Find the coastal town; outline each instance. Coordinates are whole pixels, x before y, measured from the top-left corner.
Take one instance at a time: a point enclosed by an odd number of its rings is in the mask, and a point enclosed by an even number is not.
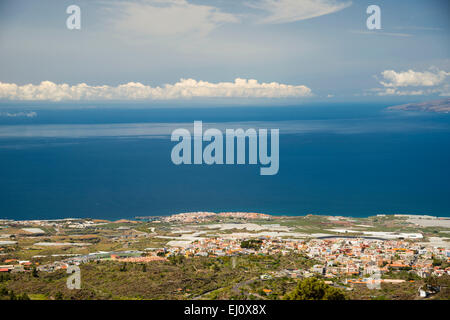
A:
[[[233,212],[193,212],[160,217],[136,217],[136,219],[112,221],[91,219],[30,220],[26,221],[0,220],[0,286],[18,288],[15,284],[30,276],[34,284],[43,275],[63,274],[71,266],[78,266],[82,269],[120,266],[120,271],[138,266],[144,270],[157,270],[165,265],[174,265],[182,269],[199,261],[207,262],[211,270],[219,274],[226,263],[232,273],[236,268],[243,270],[242,279],[226,290],[223,286],[213,287],[202,293],[202,288],[189,289],[175,288],[177,293],[184,292],[184,298],[197,298],[202,299],[228,297],[234,293],[241,298],[275,299],[283,297],[276,293],[277,281],[292,283],[310,277],[320,278],[328,285],[341,289],[351,296],[364,289],[373,296],[384,287],[403,289],[407,287],[412,293],[407,297],[417,299],[450,298],[450,292],[445,281],[441,284],[435,279],[447,279],[450,275],[450,219],[427,216],[397,215],[381,215],[365,218],[358,218],[310,215],[304,216],[275,216],[257,213]],[[40,291],[25,293],[34,297],[55,298]],[[251,267],[254,261],[261,261],[260,265]]]

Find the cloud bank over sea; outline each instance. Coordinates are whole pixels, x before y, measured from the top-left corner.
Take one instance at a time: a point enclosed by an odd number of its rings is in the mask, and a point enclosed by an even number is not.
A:
[[[91,100],[95,101],[110,100],[161,100],[203,98],[292,98],[307,97],[312,95],[312,90],[304,85],[291,85],[274,82],[266,83],[261,83],[256,80],[236,78],[234,82],[223,82],[213,83],[205,81],[199,81],[192,79],[182,79],[178,82],[161,86],[153,87],[137,82],[131,82],[115,86],[103,85],[93,86],[83,83],[74,85],[62,84],[57,84],[50,81],[43,81],[37,85],[32,84],[20,85],[0,82],[0,99],[34,101],[72,101]]]

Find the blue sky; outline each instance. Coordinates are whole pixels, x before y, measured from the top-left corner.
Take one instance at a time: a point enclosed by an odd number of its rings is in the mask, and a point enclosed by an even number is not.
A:
[[[226,0],[46,1],[4,0],[0,5],[0,100],[38,100],[69,101],[94,100],[190,100],[199,98],[228,99],[264,99],[287,100],[301,103],[305,101],[362,101],[393,100],[412,101],[442,98],[450,95],[450,3],[444,0],[417,1],[411,0],[377,1],[317,0],[256,0],[240,1]],[[381,30],[368,30],[366,26],[366,7],[372,3],[381,7]],[[66,8],[74,3],[81,8],[81,30],[66,29]]]

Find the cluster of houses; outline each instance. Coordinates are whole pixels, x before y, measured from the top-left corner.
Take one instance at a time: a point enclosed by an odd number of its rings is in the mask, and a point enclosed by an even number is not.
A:
[[[303,250],[309,257],[321,262],[321,264],[314,266],[312,272],[323,274],[324,276],[333,277],[337,275],[366,275],[387,273],[391,270],[406,270],[411,271],[423,278],[430,276],[440,276],[444,274],[450,274],[450,268],[445,268],[439,265],[432,265],[435,259],[446,262],[450,262],[450,250],[443,248],[429,246],[425,247],[418,243],[401,240],[380,240],[359,238],[351,239],[334,238],[332,239],[314,239],[310,241]]]
[[[38,255],[31,261],[20,261],[16,259],[6,259],[0,266],[0,273],[30,271],[32,268],[42,272],[51,272],[62,269],[67,269],[69,265],[79,265],[94,261],[112,261],[132,263],[150,263],[156,261],[166,261],[169,257],[182,255],[188,258],[203,256],[213,257],[251,255],[267,255],[297,253],[312,259],[315,263],[312,267],[305,269],[287,269],[274,271],[260,276],[261,280],[267,280],[280,277],[301,278],[319,275],[334,281],[326,281],[336,286],[334,278],[344,279],[343,283],[350,285],[344,288],[350,291],[354,284],[360,283],[365,284],[375,274],[381,279],[382,275],[393,270],[405,270],[421,277],[450,275],[450,250],[445,248],[433,246],[425,246],[421,243],[407,240],[386,240],[356,237],[354,238],[346,237],[315,238],[302,240],[298,239],[284,239],[279,237],[261,236],[256,239],[252,246],[243,246],[243,238],[213,237],[196,240],[184,246],[161,248],[148,248],[143,251],[97,252],[84,255],[65,255],[63,259],[40,265]],[[425,297],[436,292],[440,288],[434,288],[422,286],[418,293],[421,297]],[[399,279],[383,279],[379,282],[399,283],[406,281]]]
[[[19,272],[23,272],[27,270],[30,270],[34,264],[30,261],[26,260],[11,259],[7,259],[3,261],[3,265],[0,265],[0,273]]]
[[[193,223],[200,222],[204,222],[211,219],[216,218],[225,218],[248,219],[259,219],[268,220],[272,219],[272,216],[265,214],[250,212],[222,212],[218,213],[210,212],[189,212],[183,213],[176,214],[163,218],[163,221],[168,222]]]
[[[260,237],[261,243],[261,248],[242,248],[241,246],[242,240],[237,238],[233,239],[216,237],[218,238],[206,238],[194,241],[187,245],[181,246],[175,246],[164,249],[166,256],[179,255],[185,255],[186,257],[203,256],[231,256],[240,255],[261,254],[266,255],[282,253],[283,254],[287,254],[290,250],[297,249],[297,245],[292,242],[287,242],[277,239],[272,239],[269,237]]]
[[[66,218],[64,219],[42,220],[0,220],[0,224],[4,225],[2,226],[29,227],[21,229],[35,235],[45,233],[38,227],[54,227],[58,229],[62,227],[72,229],[84,229],[92,227],[100,226],[109,223],[105,220],[70,218]],[[36,228],[29,228],[30,224]]]
[[[309,272],[322,275],[327,277],[368,275],[376,273],[382,274],[394,270],[406,270],[411,271],[423,278],[430,276],[440,276],[444,274],[450,274],[450,267],[445,268],[441,265],[433,265],[434,259],[450,263],[450,250],[443,248],[429,246],[425,247],[418,243],[401,240],[383,240],[360,238],[337,238],[302,240],[272,238],[268,236],[258,238],[261,240],[261,248],[242,248],[240,239],[209,238],[195,241],[188,245],[177,247],[165,248],[164,252],[166,256],[177,255],[183,255],[187,257],[204,256],[226,256],[256,254],[264,255],[279,254],[286,254],[290,252],[301,253],[320,263],[311,268]]]
[[[70,256],[58,261],[43,265],[38,265],[39,257],[35,257],[34,262],[26,261],[8,263],[4,260],[0,268],[0,272],[22,271],[34,266],[43,271],[52,271],[64,268],[71,264],[80,264],[95,260],[115,260],[127,262],[148,262],[166,259],[171,256],[183,255],[187,257],[206,256],[264,255],[285,254],[293,252],[302,254],[318,262],[308,270],[285,270],[284,274],[294,278],[311,274],[319,274],[330,278],[339,276],[354,277],[386,273],[392,270],[407,270],[423,278],[430,276],[440,276],[450,273],[450,251],[447,247],[438,247],[414,241],[401,239],[382,239],[363,237],[344,237],[337,236],[322,238],[288,239],[278,236],[265,235],[257,237],[259,245],[255,247],[246,247],[241,246],[243,238],[222,236],[200,238],[192,237],[185,241],[177,241],[181,244],[173,246],[169,243],[167,248],[157,248],[146,251],[99,252],[86,255]],[[23,231],[34,236],[45,235],[45,226],[57,226],[63,224],[67,227],[77,229],[104,223],[104,221],[93,221],[81,219],[63,219],[57,220],[13,221],[21,226]],[[166,221],[177,221],[188,222],[199,221],[219,216],[252,219],[270,219],[270,216],[255,213],[235,212],[225,212],[216,214],[212,212],[181,213],[166,218]],[[108,234],[104,236],[115,242],[130,242],[137,241],[142,237],[150,237],[149,233],[134,230],[127,226],[121,226],[115,229],[121,232]],[[439,265],[435,261],[444,261]],[[31,223],[34,227],[28,227]],[[48,245],[53,243],[43,243]]]
[[[79,265],[90,262],[95,261],[110,261],[133,262],[149,262],[165,259],[157,256],[144,256],[145,251],[129,250],[130,251],[111,252],[99,251],[101,252],[90,253],[86,255],[78,255],[69,257],[62,260],[56,261],[46,264],[38,266],[37,270],[45,272],[52,272],[61,269],[66,269],[70,265]]]

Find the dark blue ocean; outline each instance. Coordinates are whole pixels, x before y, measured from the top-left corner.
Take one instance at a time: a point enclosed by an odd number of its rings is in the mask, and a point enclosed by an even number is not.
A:
[[[391,104],[348,104],[265,107],[176,107],[146,108],[142,105],[82,106],[65,105],[48,108],[44,105],[16,104],[0,106],[0,218],[25,219],[44,219],[74,217],[87,217],[113,219],[155,215],[163,215],[191,211],[249,211],[273,214],[294,215],[317,214],[355,216],[361,217],[378,214],[425,214],[450,217],[450,114],[389,112],[384,109]],[[280,129],[280,170],[276,176],[259,176],[260,165],[174,165],[169,157],[175,142],[169,141],[172,128],[183,127],[192,130],[193,120],[202,120],[205,126],[223,128],[236,126]]]

